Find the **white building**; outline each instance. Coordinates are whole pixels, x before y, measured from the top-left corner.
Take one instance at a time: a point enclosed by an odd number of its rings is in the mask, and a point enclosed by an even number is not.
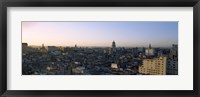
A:
[[[111,68],[116,69],[118,69],[118,65],[116,63],[112,63],[111,66]]]
[[[145,51],[145,55],[148,56],[154,56],[155,53],[153,48],[151,48],[151,44],[149,44],[149,48],[146,48]]]

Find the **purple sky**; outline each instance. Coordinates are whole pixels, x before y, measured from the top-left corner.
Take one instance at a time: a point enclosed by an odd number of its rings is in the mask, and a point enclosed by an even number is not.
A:
[[[147,47],[150,42],[153,48],[154,47],[171,47],[172,44],[178,44],[178,22],[29,22],[25,21],[27,22],[22,22],[22,42],[25,42],[29,44],[27,45],[41,45],[44,43],[45,46],[73,46],[77,43],[77,46],[111,46],[113,39],[116,43],[116,47]]]

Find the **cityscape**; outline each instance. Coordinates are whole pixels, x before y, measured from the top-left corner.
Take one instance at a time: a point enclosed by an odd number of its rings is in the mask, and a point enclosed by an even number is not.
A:
[[[178,75],[178,22],[30,22],[26,22],[22,22],[22,75]]]

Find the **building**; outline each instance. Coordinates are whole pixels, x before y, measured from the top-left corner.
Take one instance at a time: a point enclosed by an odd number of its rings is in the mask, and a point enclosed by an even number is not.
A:
[[[172,60],[178,60],[178,45],[174,44],[172,44],[172,48],[170,50],[169,58]]]
[[[168,62],[167,67],[167,74],[170,75],[178,75],[178,45],[174,44],[172,44],[172,48],[170,50]]]
[[[22,47],[28,47],[28,43],[22,43]]]
[[[112,63],[111,66],[111,68],[116,69],[118,69],[118,65],[116,63]]]
[[[49,52],[57,51],[59,49],[55,46],[48,46],[47,49],[48,53]]]
[[[22,43],[22,54],[25,55],[26,55],[26,54],[28,51],[28,44],[26,43]]]
[[[158,57],[160,58],[145,59],[143,59],[143,64],[139,66],[139,73],[145,74],[149,75],[147,74],[152,75],[166,75],[166,69],[167,61],[167,57]]]
[[[172,60],[168,60],[167,67],[167,73],[166,71],[167,75],[178,75],[178,61]]]
[[[42,44],[42,48],[45,48],[44,44]]]
[[[42,52],[46,52],[47,51],[43,43],[42,46],[40,49]]]
[[[74,68],[72,70],[73,73],[78,74],[84,74],[84,72],[86,68],[81,66]]]
[[[132,48],[132,53],[134,56],[138,56],[138,48],[136,47],[137,48]]]
[[[151,44],[149,44],[149,48],[146,48],[145,51],[145,55],[148,56],[154,56],[154,50],[151,46]]]
[[[112,43],[112,51],[113,53],[116,52],[116,44],[114,40]]]

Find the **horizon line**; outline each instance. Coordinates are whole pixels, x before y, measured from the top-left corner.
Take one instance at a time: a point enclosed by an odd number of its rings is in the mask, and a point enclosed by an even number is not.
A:
[[[143,48],[143,47],[147,48],[150,46],[116,46],[116,48]],[[112,48],[112,46],[77,46],[77,48],[82,47],[86,48],[87,47],[101,47],[108,48]],[[173,46],[154,46],[152,47],[151,45],[151,48],[168,48]],[[46,47],[50,46],[61,47],[76,47],[74,46],[61,46],[49,45],[45,45],[47,46],[43,46]],[[37,47],[42,47],[42,45],[29,45],[27,46],[34,47],[34,46]],[[175,45],[177,45],[176,43]],[[173,44],[172,43],[172,45],[173,45]]]

